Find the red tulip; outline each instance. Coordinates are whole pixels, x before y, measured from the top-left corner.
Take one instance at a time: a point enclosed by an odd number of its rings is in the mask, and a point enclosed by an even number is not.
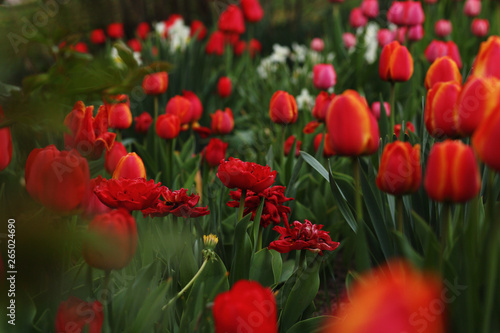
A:
[[[145,134],[148,132],[149,128],[153,122],[153,120],[151,116],[148,112],[144,111],[142,114],[137,117],[134,117],[135,127],[135,131],[138,133]]]
[[[124,37],[124,32],[123,23],[112,23],[108,25],[107,29],[107,33],[109,37],[115,39],[119,39]]]
[[[425,33],[422,25],[413,25],[415,26],[410,26],[408,29],[408,40],[414,42],[421,40],[424,36]]]
[[[261,20],[264,14],[264,12],[258,0],[240,0],[240,6],[243,12],[245,19],[249,22],[257,22]]]
[[[267,228],[272,223],[276,225],[281,223],[282,219],[286,227],[288,224],[288,216],[291,211],[290,207],[283,205],[287,202],[294,199],[285,196],[285,186],[273,186],[260,193],[255,193],[251,191],[247,191],[245,198],[244,209],[243,216],[252,213],[251,220],[254,220],[262,198],[265,198],[265,202],[263,208],[261,216],[260,224],[263,228]],[[229,192],[232,200],[226,204],[230,207],[239,208],[242,192],[239,188],[238,190]]]
[[[321,122],[325,122],[328,109],[328,107],[331,102],[335,97],[335,93],[329,94],[325,91],[321,91],[316,98],[314,108],[313,106],[312,114],[314,118]]]
[[[338,309],[327,323],[322,333],[340,332],[345,333],[364,333],[368,332],[377,333],[399,333],[403,332],[414,333],[420,332],[433,333],[446,333],[446,321],[444,301],[448,299],[445,292],[450,290],[443,288],[440,278],[432,274],[420,272],[408,263],[403,261],[393,261],[388,264],[365,273],[357,279],[349,293],[349,299],[345,299],[346,306],[338,307]]]
[[[223,32],[235,34],[239,35],[245,32],[244,18],[243,13],[239,7],[235,5],[229,5],[220,15],[218,22],[218,29]]]
[[[130,127],[132,123],[132,116],[131,111],[129,107],[126,103],[117,103],[119,104],[114,104],[109,107],[108,112],[108,123],[109,127],[116,129],[126,129]]]
[[[162,187],[161,197],[154,202],[151,207],[141,211],[144,217],[148,216],[155,217],[163,217],[172,214],[178,217],[189,218],[194,218],[207,215],[211,212],[205,207],[195,207],[200,199],[200,196],[196,194],[187,195],[187,189],[181,189],[176,191],[172,191],[166,187]]]
[[[279,239],[270,243],[269,248],[275,250],[280,253],[287,253],[296,250],[306,250],[323,255],[323,251],[334,251],[340,244],[340,243],[332,241],[329,235],[329,232],[322,230],[323,225],[312,224],[307,218],[303,224],[298,221],[293,222],[293,228],[287,228],[279,226],[275,226],[273,230],[277,231],[280,235]]]
[[[57,312],[55,320],[55,330],[59,333],[72,333],[77,332],[100,333],[104,318],[102,304],[98,301],[90,302],[86,302],[71,295],[66,301],[60,303]]]
[[[292,135],[286,139],[284,143],[284,155],[287,156],[288,156],[293,145],[296,140],[296,136]],[[300,149],[302,142],[298,140],[297,140],[295,152],[295,156],[298,157],[300,154]]]
[[[368,20],[366,16],[362,12],[361,8],[353,8],[350,13],[349,19],[349,23],[352,28],[356,28],[363,27],[367,24]]]
[[[377,17],[379,13],[379,5],[378,0],[364,0],[361,4],[361,10],[364,16],[368,18],[372,18],[372,19]]]
[[[462,89],[457,103],[458,107],[458,125],[461,132],[467,136],[471,135],[481,123],[483,120],[500,108],[498,97],[500,93],[500,81],[493,77],[470,76]]]
[[[224,33],[220,31],[216,31],[211,34],[205,50],[207,54],[214,54],[219,55],[219,56],[224,54],[225,44],[225,40]]]
[[[88,227],[88,237],[83,244],[83,255],[85,260],[89,266],[107,271],[120,269],[128,265],[132,259],[135,253],[138,239],[136,223],[135,219],[126,209],[120,208],[101,215],[97,215],[90,223]]]
[[[219,79],[217,86],[217,89],[218,93],[221,98],[225,98],[231,95],[232,89],[232,83],[229,77],[224,76],[220,78]]]
[[[478,37],[483,37],[487,35],[489,31],[489,21],[486,19],[479,19],[477,18],[472,21],[471,28],[471,30],[474,35]]]
[[[436,35],[440,37],[445,37],[451,34],[452,30],[452,25],[451,21],[442,19],[436,22],[434,27]]]
[[[105,161],[104,165],[106,170],[109,174],[113,174],[114,170],[115,170],[118,163],[122,157],[127,155],[127,151],[126,149],[121,142],[114,142],[114,143],[110,150],[105,152]]]
[[[311,40],[310,47],[311,49],[317,52],[322,52],[324,48],[324,41],[320,38],[314,38]]]
[[[142,178],[146,179],[146,172],[144,164],[141,158],[135,153],[128,153],[119,160],[117,164],[113,173],[113,179],[127,178],[132,179],[138,178]]]
[[[167,90],[168,84],[168,76],[167,72],[159,72],[151,74],[145,76],[142,83],[142,87],[146,95],[158,95],[163,94]]]
[[[463,67],[460,55],[456,44],[452,41],[445,42],[441,41],[433,40],[424,51],[425,56],[428,61],[432,63],[437,59],[444,56],[448,56],[452,58],[456,63],[459,68]]]
[[[408,131],[415,133],[415,129],[414,125],[410,122],[408,120],[405,125],[405,133],[409,135],[409,133]],[[394,127],[394,131],[393,129],[394,135],[399,139],[402,126],[401,124],[395,124]]]
[[[165,114],[159,116],[156,122],[155,128],[157,134],[160,138],[170,140],[175,138],[180,134],[181,125],[179,117],[175,114]]]
[[[249,190],[258,193],[262,192],[273,184],[276,176],[277,171],[271,171],[270,166],[263,166],[250,162],[246,162],[230,157],[228,161],[222,161],[219,166],[217,172],[217,176],[227,188],[238,188],[244,190]]]
[[[245,51],[247,47],[247,43],[245,41],[241,40],[238,40],[233,46],[233,51],[236,56],[242,56]]]
[[[463,11],[464,11],[464,14],[470,17],[474,17],[479,15],[481,11],[481,1],[479,0],[466,0]]]
[[[410,79],[413,73],[413,59],[410,53],[406,47],[401,45],[396,41],[384,46],[380,57],[379,70],[379,74],[382,79],[386,81],[406,81]]]
[[[394,41],[395,35],[396,34],[392,31],[388,29],[380,29],[377,33],[377,40],[380,47],[383,47],[388,44]]]
[[[190,37],[192,37],[196,36],[196,39],[199,41],[203,40],[206,37],[207,33],[207,29],[203,23],[204,22],[202,22],[198,20],[194,20],[191,22],[190,31]]]
[[[144,40],[146,39],[148,34],[150,31],[150,26],[148,22],[141,22],[137,27],[136,31],[136,35],[141,39]]]
[[[92,31],[90,35],[90,39],[91,43],[96,44],[104,44],[106,41],[106,36],[103,29],[96,29]]]
[[[466,145],[460,141],[455,141],[447,140],[443,142],[434,144],[430,152],[427,162],[424,184],[426,191],[430,198],[437,201],[463,203],[475,197],[479,192],[481,185],[481,181],[479,172],[475,157],[471,147]]]
[[[284,91],[279,90],[274,93],[271,99],[270,104],[269,114],[271,119],[274,123],[281,124],[286,124],[295,123],[297,119],[298,115],[298,111],[296,102],[294,97],[288,93]]]
[[[458,111],[457,102],[461,89],[460,85],[452,81],[451,81],[437,83],[428,91],[424,115],[424,121],[427,129],[431,136],[438,138],[446,137],[450,138],[459,137],[460,135],[458,124]]]
[[[82,214],[84,218],[92,218],[96,215],[107,213],[111,211],[112,209],[101,202],[94,192],[95,188],[101,184],[105,179],[99,175],[95,178],[90,180],[90,184],[81,206],[82,210]]]
[[[190,100],[182,96],[178,95],[169,100],[166,106],[166,114],[178,115],[181,125],[187,124],[191,122],[192,116],[192,112]]]
[[[183,90],[183,94],[182,96],[190,101],[190,108],[191,118],[190,122],[192,123],[197,121],[201,118],[203,111],[203,106],[200,100],[195,93],[191,91]]]
[[[388,11],[387,16],[388,21],[397,25],[402,25],[411,26],[424,24],[425,16],[420,2],[416,1],[393,1]]]
[[[231,290],[220,294],[216,296],[212,310],[215,324],[215,333],[222,333],[257,332],[262,333],[275,333],[278,331],[277,318],[277,308],[275,299],[270,289],[262,287],[258,282],[252,281],[240,280],[234,284]]]
[[[348,90],[342,94],[336,96],[329,106],[326,121],[330,142],[333,149],[338,155],[353,156],[372,154],[378,150],[379,142],[379,132],[378,125],[374,116],[370,111],[366,100],[359,95],[356,91]]]
[[[234,126],[234,118],[231,109],[227,108],[223,111],[218,109],[214,114],[210,114],[212,119],[211,123],[211,127],[212,133],[219,134],[229,134],[233,130]]]
[[[132,51],[135,52],[141,52],[142,48],[142,45],[140,41],[134,38],[135,39],[130,39],[127,43],[127,44]]]
[[[378,120],[380,119],[381,111],[381,103],[377,101],[377,102],[372,103],[371,108],[371,110],[373,114],[376,118]],[[391,111],[390,104],[386,102],[383,102],[383,104],[387,117],[390,117]]]
[[[398,196],[415,192],[420,188],[421,178],[422,173],[420,161],[420,145],[418,144],[412,147],[409,142],[396,141],[386,145],[382,154],[378,174],[376,180],[377,187],[382,191],[390,194]]]
[[[480,48],[473,65],[471,76],[494,77],[500,80],[500,66],[498,66],[498,59],[500,59],[500,36],[490,36],[486,42],[482,42]]]
[[[219,165],[221,160],[224,160],[226,156],[226,152],[228,144],[224,142],[217,138],[211,138],[207,146],[203,149],[202,154],[203,158],[207,163],[211,167],[215,167]]]
[[[66,151],[59,151],[53,144],[44,148],[38,148],[33,150],[29,155],[26,164],[25,173],[26,189],[31,196],[33,198],[52,210],[63,212],[71,212],[79,208],[84,198],[90,182],[90,175],[87,160],[81,157],[76,150]]]
[[[427,72],[425,80],[425,86],[427,90],[433,87],[436,83],[443,82],[452,81],[461,86],[462,81],[462,77],[458,67],[453,59],[447,56],[445,56],[437,59],[432,63]]]
[[[350,33],[346,32],[348,33],[343,33],[342,36],[343,43],[346,49],[350,50],[356,46],[357,42],[356,37],[354,34]]]
[[[95,187],[94,192],[102,203],[112,208],[124,208],[129,211],[142,210],[149,208],[157,200],[161,193],[160,183],[155,184],[153,180],[146,181],[144,178],[136,178],[132,179],[128,178],[120,178],[118,179],[111,179],[107,180],[103,179],[99,185]]]
[[[333,87],[336,83],[336,74],[333,65],[329,64],[316,64],[313,68],[313,82],[314,86],[318,89],[326,90]]]
[[[497,110],[484,119],[474,133],[472,140],[472,144],[480,159],[491,168],[500,173],[500,154],[498,154],[498,143],[500,139],[500,112]]]
[[[327,132],[325,135],[323,151],[323,156],[328,158],[335,155],[335,152],[331,144],[331,141]],[[315,151],[317,151],[323,139],[323,133],[319,133],[315,136],[313,144]]]
[[[260,42],[257,39],[253,38],[249,41],[248,48],[248,50],[252,59],[255,55],[255,54],[263,52],[262,51],[262,46]]]
[[[11,132],[9,127],[0,128],[0,172],[6,168],[11,163],[13,149]],[[4,117],[3,111],[0,105],[0,123],[3,121]]]
[[[66,149],[76,148],[82,155],[91,159],[97,159],[101,156],[104,149],[110,149],[117,134],[108,132],[108,112],[105,106],[101,106],[95,118],[93,116],[93,106],[85,107],[84,103],[80,101],[75,104],[71,113],[67,115],[64,121],[65,126],[69,128],[71,132],[63,135]]]

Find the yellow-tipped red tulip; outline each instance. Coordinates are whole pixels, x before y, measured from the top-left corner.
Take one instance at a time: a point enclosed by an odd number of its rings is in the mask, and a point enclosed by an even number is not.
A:
[[[414,69],[413,64],[413,59],[410,53],[406,47],[401,45],[397,40],[385,45],[382,51],[379,64],[379,74],[382,79],[386,81],[399,82],[407,81],[411,78]]]
[[[142,178],[146,179],[146,172],[144,164],[141,158],[135,153],[128,153],[127,155],[122,157],[119,161],[113,173],[113,179],[126,178],[132,179],[137,178]]]
[[[471,75],[485,77],[494,77],[500,80],[500,67],[498,63],[500,56],[500,36],[490,36],[486,42],[481,43],[480,49],[475,60],[472,71]]]
[[[478,194],[481,186],[481,181],[479,172],[475,157],[471,147],[459,141],[446,140],[446,141],[434,144],[430,152],[427,162],[426,172],[424,182],[424,186],[430,198],[436,201],[462,203],[471,199]]]
[[[179,117],[174,114],[165,114],[159,116],[156,122],[155,128],[158,136],[163,139],[170,140],[175,138],[179,135],[181,127],[181,123]]]
[[[342,94],[335,97],[329,106],[326,119],[328,134],[333,149],[337,155],[351,156],[366,155],[373,154],[378,150],[379,142],[379,130],[378,125],[374,116],[371,112],[365,99],[359,95],[356,91],[348,90]]]
[[[418,144],[412,147],[409,142],[396,141],[386,145],[382,154],[378,174],[376,180],[377,187],[382,191],[397,196],[415,192],[419,189],[421,182],[421,175],[422,173],[420,159],[420,145]]]
[[[177,95],[169,100],[166,107],[166,114],[170,114],[177,115],[179,118],[181,125],[186,124],[190,122],[192,118],[192,114],[191,103],[189,99],[183,96]]]
[[[142,83],[142,87],[146,95],[158,95],[162,94],[167,90],[168,84],[168,74],[165,72],[159,72],[147,75],[146,75]]]
[[[446,137],[450,138],[459,137],[460,135],[458,124],[458,111],[457,102],[461,89],[460,85],[452,81],[436,83],[428,92],[425,108],[424,121],[427,129],[431,136],[438,138]]]
[[[436,83],[441,82],[453,81],[460,85],[462,84],[462,77],[458,67],[456,63],[452,58],[448,56],[444,56],[437,59],[432,63],[427,72],[425,80],[425,87],[427,90],[433,87]]]
[[[474,77],[470,77],[462,88],[457,104],[458,110],[458,125],[461,133],[468,136],[472,135],[481,122],[491,114],[494,110],[498,110],[500,107],[500,100],[498,97],[500,94],[500,81],[495,78],[489,77],[490,78],[476,76]]]
[[[281,124],[286,124],[295,123],[297,119],[298,115],[298,111],[296,101],[294,97],[288,93],[284,91],[276,91],[273,95],[271,99],[270,104],[269,114],[271,119],[274,123]]]
[[[233,114],[230,108],[225,108],[225,111],[217,110],[214,114],[210,114],[211,119],[211,129],[214,134],[229,134],[233,130],[234,126],[234,119]]]
[[[500,141],[500,112],[496,112],[493,113],[483,121],[474,133],[472,140],[472,144],[480,159],[491,168],[500,173],[500,157],[498,145]]]
[[[126,129],[130,127],[132,123],[132,116],[131,111],[129,107],[126,103],[116,103],[118,104],[113,104],[109,106],[108,113],[108,123],[109,127],[116,129]]]

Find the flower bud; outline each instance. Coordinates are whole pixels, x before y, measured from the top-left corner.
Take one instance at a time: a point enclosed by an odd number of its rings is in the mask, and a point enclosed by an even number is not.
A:
[[[356,46],[357,42],[356,37],[354,34],[347,32],[348,33],[343,33],[342,36],[343,43],[344,45],[347,50],[350,50]]]
[[[377,17],[379,13],[379,5],[378,0],[364,0],[361,4],[361,10],[364,16],[368,18],[372,18],[372,19]]]
[[[210,167],[216,167],[220,164],[221,160],[225,160],[228,143],[224,143],[224,142],[217,138],[211,138],[207,146],[203,150],[202,154],[204,159]]]
[[[479,15],[481,11],[481,1],[479,0],[466,0],[465,5],[464,3],[464,8],[463,10],[465,15],[470,17],[474,17]]]
[[[324,48],[324,41],[320,38],[314,38],[311,40],[310,47],[311,49],[317,52],[322,52]]]
[[[445,42],[436,40],[433,40],[427,47],[424,52],[426,58],[431,64],[437,59],[444,56],[448,56],[454,60],[459,68],[463,67],[460,55],[458,49],[457,45],[452,41]]]
[[[129,153],[124,156],[119,160],[113,173],[113,179],[125,178],[132,179],[138,178],[142,178],[146,179],[146,172],[144,164],[141,158],[135,153]]]
[[[231,109],[227,108],[223,111],[218,109],[214,114],[210,114],[211,118],[212,118],[211,125],[212,132],[216,134],[229,134],[233,130],[234,126],[234,118]]]
[[[489,21],[486,19],[479,19],[477,18],[472,21],[471,28],[471,30],[474,35],[478,37],[483,37],[487,35],[489,31]]]
[[[326,90],[332,87],[336,84],[336,74],[333,65],[329,64],[316,64],[313,68],[313,82],[314,86],[318,89]]]
[[[364,16],[362,11],[361,8],[353,8],[351,12],[349,18],[349,23],[352,28],[356,28],[363,27],[367,24],[368,20],[366,16]]]
[[[434,27],[436,35],[439,37],[445,37],[451,34],[452,30],[452,25],[451,21],[442,19],[441,19],[436,22]]]
[[[159,116],[156,122],[155,126],[157,135],[161,138],[169,140],[175,138],[179,135],[180,131],[180,127],[181,125],[180,120],[178,116],[174,114],[165,114]]]
[[[373,102],[371,106],[371,110],[373,114],[376,118],[378,120],[380,119],[381,111],[381,103],[377,101],[378,102]],[[390,117],[391,111],[390,104],[386,102],[383,102],[383,104],[387,117]]]
[[[159,95],[165,93],[167,89],[168,85],[168,76],[167,72],[163,71],[164,72],[159,72],[151,74],[146,75],[143,80],[142,85],[145,94],[150,95]]]
[[[232,91],[232,83],[230,79],[230,78],[224,76],[220,78],[217,85],[217,89],[218,93],[221,98],[225,98],[230,96]]]
[[[382,79],[386,81],[406,81],[410,79],[413,73],[413,59],[410,53],[406,47],[400,45],[398,41],[394,41],[384,47],[381,54],[379,66],[379,74]]]
[[[131,111],[129,107],[126,103],[119,103],[117,104],[113,104],[109,107],[108,112],[108,121],[109,127],[116,129],[126,129],[130,127],[132,123],[132,116]]]
[[[151,116],[148,112],[144,111],[142,114],[137,117],[134,117],[135,126],[135,130],[136,132],[141,134],[145,134],[148,132],[149,128],[153,122],[153,120]]]
[[[286,124],[295,123],[297,119],[298,115],[298,111],[296,101],[294,97],[288,93],[284,91],[279,90],[274,93],[271,99],[270,104],[269,114],[271,119],[274,123],[281,124]]]

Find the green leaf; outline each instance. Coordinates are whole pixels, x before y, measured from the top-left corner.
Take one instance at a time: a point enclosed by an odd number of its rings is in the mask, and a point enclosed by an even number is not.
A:
[[[305,333],[303,332],[312,333],[318,333],[323,331],[327,324],[329,320],[333,318],[332,316],[320,316],[301,321],[292,326],[286,333]]]
[[[296,184],[297,178],[301,169],[303,162],[303,158],[301,154],[299,158],[295,165],[291,175],[290,178],[289,182],[285,191],[285,196],[290,197],[290,193],[292,193],[292,190]]]
[[[138,67],[137,61],[135,59],[133,55],[133,53],[131,49],[121,41],[118,41],[113,45],[117,50],[120,57],[127,66],[128,68],[133,69],[137,67]]]
[[[237,281],[243,279],[248,279],[250,272],[250,268],[251,260],[253,252],[251,241],[247,231],[249,224],[251,214],[247,214],[239,221],[238,221],[235,229],[233,258],[231,266],[231,270],[230,275],[231,285]]]
[[[159,287],[154,290],[150,290],[149,294],[143,303],[141,303],[140,310],[135,319],[132,326],[131,331],[134,332],[141,332],[152,331],[155,323],[157,319],[161,316],[161,306],[165,303],[166,299],[166,295],[172,281],[171,279],[166,282],[161,283]]]
[[[275,256],[271,252],[275,250],[269,250],[265,248],[255,253],[251,265],[249,279],[257,281],[264,286],[268,286],[269,287],[278,282],[279,276],[281,273],[281,268],[277,262],[276,269],[279,269],[279,273],[275,272],[275,268],[273,264],[275,260]],[[278,255],[279,259],[281,264],[281,256]],[[273,269],[268,269],[271,267]],[[278,276],[278,278],[275,277]]]
[[[319,289],[319,270],[321,259],[318,255],[307,267],[304,271],[293,274],[291,279],[294,279],[292,289],[288,295],[284,295],[281,297],[286,297],[286,302],[280,318],[280,332],[285,332],[299,320],[302,314],[314,299]]]
[[[317,171],[326,181],[330,182],[329,175],[328,171],[312,156],[304,151],[300,151],[300,154],[306,163],[307,163]]]
[[[352,212],[347,203],[346,199],[335,180],[334,180],[332,175],[331,170],[329,175],[330,179],[330,187],[334,197],[336,203],[342,215],[352,230],[356,233],[357,229],[357,224]]]

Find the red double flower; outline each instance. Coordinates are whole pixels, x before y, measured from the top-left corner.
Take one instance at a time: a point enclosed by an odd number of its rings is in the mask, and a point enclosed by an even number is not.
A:
[[[142,211],[144,216],[159,217],[168,216],[166,215],[172,214],[178,217],[189,218],[194,218],[206,215],[211,212],[205,207],[195,207],[200,199],[200,195],[192,193],[191,195],[187,195],[187,189],[182,188],[181,190],[172,191],[166,187],[162,187],[161,197],[156,200],[151,207]]]
[[[238,188],[242,190],[249,190],[258,193],[263,191],[274,183],[277,171],[271,171],[270,166],[264,166],[251,162],[244,162],[238,159],[230,157],[228,161],[222,161],[218,167],[217,176],[227,188]]]
[[[285,225],[288,226],[288,215],[291,211],[290,207],[284,206],[284,203],[295,198],[289,198],[284,195],[285,191],[285,186],[274,186],[264,190],[262,193],[255,193],[251,191],[248,191],[245,198],[244,211],[244,215],[251,213],[251,220],[254,220],[258,208],[263,197],[266,198],[262,212],[260,224],[265,228],[271,224],[271,223],[278,224],[283,220]],[[241,196],[241,190],[231,191],[230,195],[233,200],[226,203],[230,207],[239,207]]]
[[[270,243],[269,248],[281,253],[287,253],[293,250],[308,250],[312,252],[316,252],[323,256],[323,251],[334,251],[340,244],[340,243],[332,241],[327,231],[321,230],[324,225],[319,225],[313,224],[306,219],[304,224],[297,221],[293,222],[293,229],[277,226],[276,225],[273,229],[281,234],[279,239]]]
[[[160,182],[156,184],[153,180],[146,181],[144,178],[137,178],[133,179],[125,178],[115,179],[103,180],[100,185],[95,188],[94,191],[98,198],[107,206],[113,208],[124,208],[129,211],[148,209],[159,197],[162,191]]]

